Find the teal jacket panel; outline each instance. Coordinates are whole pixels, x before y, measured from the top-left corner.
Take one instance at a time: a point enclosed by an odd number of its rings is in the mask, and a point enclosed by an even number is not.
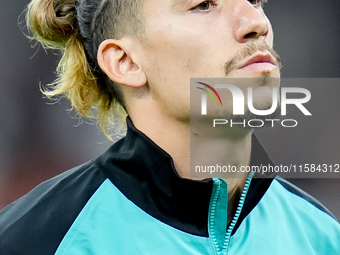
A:
[[[91,198],[77,218],[64,238],[56,253],[58,255],[66,254],[79,255],[84,255],[88,254],[95,255],[132,254],[158,255],[167,254],[171,255],[178,254],[190,254],[195,255],[212,254],[210,248],[209,239],[189,234],[178,230],[150,216],[125,197],[109,180],[106,180]]]
[[[245,218],[236,232],[232,237],[228,253],[241,255],[258,254],[265,255],[269,254],[282,255],[340,255],[340,226],[338,222],[328,214],[322,211],[303,198],[289,191],[283,187],[279,181],[274,180],[264,196],[259,203],[247,217]]]

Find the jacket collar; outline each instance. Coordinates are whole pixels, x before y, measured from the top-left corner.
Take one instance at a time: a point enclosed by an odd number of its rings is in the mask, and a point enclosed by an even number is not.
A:
[[[106,174],[113,184],[130,200],[146,212],[157,219],[178,229],[196,235],[208,237],[208,228],[207,224],[209,206],[213,183],[213,179],[207,179],[198,181],[189,179],[181,178],[175,169],[171,156],[162,149],[144,134],[135,128],[129,116],[127,119],[127,135],[116,143],[104,154],[95,161],[98,165]],[[272,163],[266,152],[255,136],[253,136],[252,145],[251,164],[255,165]],[[267,189],[262,187],[257,181],[257,185],[251,186],[248,193],[256,193],[256,199],[248,203],[250,207],[243,210],[249,213],[259,200]],[[258,187],[255,186],[261,186],[262,191],[262,195],[257,193]],[[241,218],[247,216],[241,214]]]

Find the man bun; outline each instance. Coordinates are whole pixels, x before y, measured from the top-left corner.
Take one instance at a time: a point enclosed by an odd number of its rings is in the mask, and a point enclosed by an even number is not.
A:
[[[32,0],[28,6],[27,17],[27,22],[29,26],[33,33],[33,38],[38,40],[45,46],[53,48],[63,47],[71,38],[78,36],[78,27],[76,15],[75,0]]]
[[[49,98],[59,100],[64,96],[69,99],[74,110],[81,116],[96,120],[105,135],[110,139],[114,136],[120,136],[124,130],[124,126],[127,113],[123,94],[118,84],[111,80],[106,75],[99,67],[97,59],[97,52],[100,45],[105,39],[111,38],[118,39],[125,35],[133,35],[141,37],[144,30],[141,12],[144,0],[31,0],[26,12],[27,27],[31,32],[29,38],[36,40],[41,43],[44,48],[61,50],[61,58],[57,68],[57,79],[42,89],[43,94]]]
[[[96,67],[91,67],[89,63],[84,45],[84,39],[81,35],[77,19],[76,9],[74,0],[32,0],[27,9],[26,20],[28,29],[31,31],[30,39],[34,39],[40,42],[44,48],[61,50],[62,56],[57,68],[57,79],[53,82],[42,89],[42,93],[49,98],[59,100],[63,97],[67,97],[70,101],[73,109],[81,116],[91,119],[95,119],[106,136],[111,139],[113,135],[119,134],[123,127],[125,121],[126,113],[125,109],[117,99],[119,91],[115,94],[110,91],[114,90],[113,86],[103,79]],[[120,122],[117,126],[115,119]]]

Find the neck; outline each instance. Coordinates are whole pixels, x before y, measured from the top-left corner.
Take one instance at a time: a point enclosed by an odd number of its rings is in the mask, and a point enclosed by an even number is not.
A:
[[[231,130],[222,129],[211,136],[211,132],[207,132],[203,129],[198,130],[190,127],[190,121],[177,120],[161,113],[153,109],[157,107],[149,107],[149,110],[144,104],[143,112],[148,113],[147,117],[141,112],[130,112],[130,116],[136,128],[145,134],[172,157],[177,172],[182,178],[201,179],[203,178],[193,178],[190,174],[190,166],[201,165],[211,166],[217,163],[221,166],[234,166],[238,169],[242,166],[248,166],[250,161],[251,145],[251,132],[239,129]],[[228,220],[231,220],[237,206],[238,201],[246,180],[247,173],[227,173],[223,178],[228,184],[228,198],[229,202],[228,215]]]

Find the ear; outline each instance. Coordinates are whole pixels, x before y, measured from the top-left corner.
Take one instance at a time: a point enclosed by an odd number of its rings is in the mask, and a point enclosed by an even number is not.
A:
[[[99,47],[97,57],[98,63],[100,67],[106,74],[111,80],[119,84],[126,85],[130,87],[140,87],[146,84],[147,79],[145,74],[140,67],[134,60],[131,56],[131,54],[128,50],[128,43],[123,40],[108,39],[101,43]]]

